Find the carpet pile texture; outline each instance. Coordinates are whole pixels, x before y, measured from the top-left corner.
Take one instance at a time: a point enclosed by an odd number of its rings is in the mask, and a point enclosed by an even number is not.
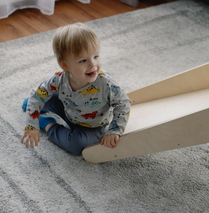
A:
[[[0,122],[0,213],[7,213],[11,212],[22,213],[32,212],[37,213],[53,212],[66,213],[132,213],[178,213],[209,213],[209,144],[185,148],[100,164],[91,164],[84,161],[82,156],[74,156],[53,145],[47,138],[45,132],[41,131],[41,141],[36,149],[26,149],[24,145],[19,142],[25,125],[25,113],[21,108],[23,100],[28,97],[31,89],[60,69],[53,54],[52,47],[53,30],[0,44],[0,83],[1,87]],[[209,7],[197,1],[178,1],[170,3],[126,13],[119,15],[92,21],[85,23],[95,31],[101,41],[101,55],[104,69],[108,70],[127,93],[208,62],[209,58]]]

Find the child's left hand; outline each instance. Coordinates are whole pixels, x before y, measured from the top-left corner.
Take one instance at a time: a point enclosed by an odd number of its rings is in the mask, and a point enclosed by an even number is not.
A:
[[[101,145],[103,145],[110,148],[115,148],[117,146],[117,142],[118,143],[120,138],[119,135],[106,135],[102,138],[101,143]]]

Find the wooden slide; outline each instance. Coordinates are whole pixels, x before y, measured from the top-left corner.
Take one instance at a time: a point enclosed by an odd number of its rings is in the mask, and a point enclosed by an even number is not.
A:
[[[130,93],[128,95],[132,102],[129,120],[125,131],[116,148],[112,149],[100,145],[100,143],[85,148],[82,153],[83,156],[86,161],[94,163],[98,163],[137,156],[185,147],[192,146],[200,144],[209,143],[209,63],[177,75],[162,81]]]

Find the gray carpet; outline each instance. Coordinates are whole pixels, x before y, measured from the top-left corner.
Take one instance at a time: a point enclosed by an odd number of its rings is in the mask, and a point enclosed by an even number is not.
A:
[[[139,213],[209,213],[209,144],[142,156],[100,164],[92,164],[85,162],[81,156],[76,157],[60,149],[49,141],[44,132],[41,132],[41,141],[38,147],[33,150],[27,150],[20,142],[21,135],[24,127],[25,114],[21,108],[22,101],[29,95],[30,89],[59,69],[53,54],[51,46],[54,31],[50,31],[0,44],[0,79],[1,91],[0,116],[0,213],[14,212],[23,213],[29,212],[80,213]],[[93,21],[87,23],[98,35],[101,40],[102,48],[103,68],[108,69],[127,92],[140,88],[207,62],[209,58],[209,7],[201,3],[190,1],[179,1]]]

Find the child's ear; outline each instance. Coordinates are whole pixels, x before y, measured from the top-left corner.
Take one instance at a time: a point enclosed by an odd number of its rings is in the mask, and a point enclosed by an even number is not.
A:
[[[68,71],[69,69],[69,67],[68,67],[66,62],[64,60],[60,60],[59,63],[59,64],[64,71]]]

